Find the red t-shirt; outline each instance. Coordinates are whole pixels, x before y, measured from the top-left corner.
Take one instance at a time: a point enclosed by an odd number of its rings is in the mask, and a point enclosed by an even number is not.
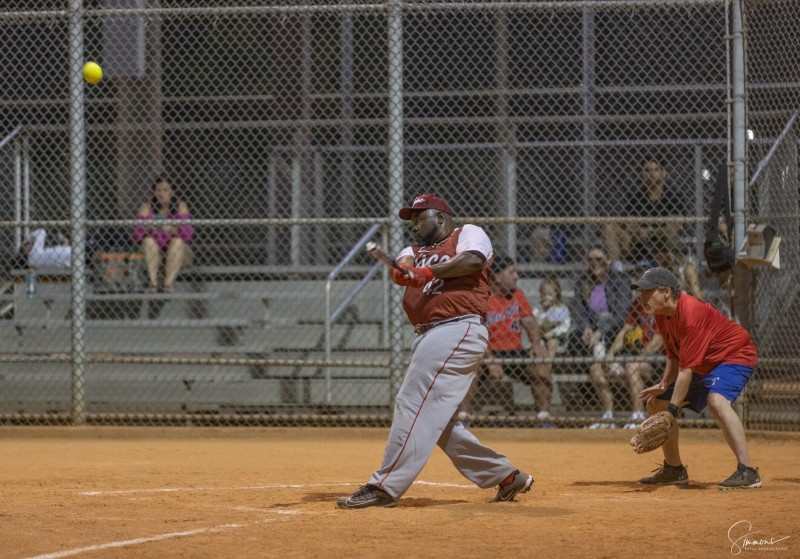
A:
[[[757,351],[750,335],[745,329],[725,316],[711,305],[703,302],[683,292],[678,299],[675,314],[671,317],[656,314],[656,327],[663,339],[666,354],[670,357],[678,359],[680,368],[690,368],[695,374],[705,375],[722,363],[756,366],[757,362]]]
[[[488,269],[493,257],[490,239],[480,227],[468,224],[454,230],[447,238],[435,245],[423,247],[414,245],[400,252],[401,257],[413,251],[415,267],[424,267],[448,260],[460,252],[477,250],[488,259],[483,268],[469,275],[451,278],[435,278],[421,288],[407,287],[403,298],[403,307],[412,325],[426,324],[460,316],[472,314],[484,317],[490,292]]]
[[[532,315],[532,310],[526,297],[520,289],[516,289],[512,294],[506,297],[493,293],[489,299],[485,323],[489,332],[489,341],[488,348],[492,351],[519,350],[524,348],[522,336],[521,318]]]

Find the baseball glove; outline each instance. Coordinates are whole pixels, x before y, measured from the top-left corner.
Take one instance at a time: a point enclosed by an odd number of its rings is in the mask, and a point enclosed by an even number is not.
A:
[[[631,438],[630,443],[636,453],[640,454],[652,451],[662,446],[668,438],[670,428],[675,420],[672,414],[667,411],[660,411],[644,420],[639,426],[635,435]]]

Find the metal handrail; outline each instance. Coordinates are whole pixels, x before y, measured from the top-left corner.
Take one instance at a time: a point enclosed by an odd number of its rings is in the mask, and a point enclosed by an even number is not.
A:
[[[785,136],[787,135],[797,119],[800,111],[796,111],[789,120],[783,130],[770,148],[767,154],[759,163],[756,170],[748,184],[748,188],[752,188],[759,178],[761,173],[773,156],[778,147],[782,142]]]
[[[331,290],[332,282],[362,249],[365,243],[381,230],[382,224],[373,224],[355,244],[351,249],[333,269],[328,275],[325,286],[325,355],[326,361],[330,362],[332,347],[331,338],[332,324],[340,317],[344,310],[368,283],[381,267],[381,263],[376,263],[359,283],[353,287],[336,309],[332,312]],[[330,367],[325,367],[326,402],[329,406],[332,401],[331,372]]]
[[[0,150],[17,135],[21,132],[23,128],[22,124],[16,126],[12,132],[11,132],[0,141]]]
[[[14,152],[14,214],[16,223],[15,230],[15,250],[19,251],[22,245],[22,230],[19,224],[22,219],[29,220],[30,216],[30,166],[28,152],[27,140],[23,138],[22,143],[18,142],[12,145]],[[0,149],[4,148],[22,132],[24,126],[20,124],[0,141]],[[28,227],[24,227],[27,234]]]

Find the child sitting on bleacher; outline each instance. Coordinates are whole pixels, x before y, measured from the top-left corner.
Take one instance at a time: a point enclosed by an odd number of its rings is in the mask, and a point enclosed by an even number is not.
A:
[[[564,352],[568,343],[568,337],[571,327],[571,318],[569,308],[563,303],[560,285],[556,277],[550,277],[541,282],[539,289],[540,299],[539,304],[533,310],[533,315],[539,325],[541,333],[540,348],[539,354],[551,359],[558,353]],[[550,419],[551,402],[553,386],[552,379],[552,362],[547,362],[535,365],[533,372],[534,376],[533,393],[539,420],[546,421]]]

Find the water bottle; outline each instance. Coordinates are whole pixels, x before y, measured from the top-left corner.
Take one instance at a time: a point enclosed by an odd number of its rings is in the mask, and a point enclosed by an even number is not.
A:
[[[26,294],[27,298],[33,298],[36,293],[36,287],[37,277],[35,272],[31,270],[26,272],[25,277]]]

